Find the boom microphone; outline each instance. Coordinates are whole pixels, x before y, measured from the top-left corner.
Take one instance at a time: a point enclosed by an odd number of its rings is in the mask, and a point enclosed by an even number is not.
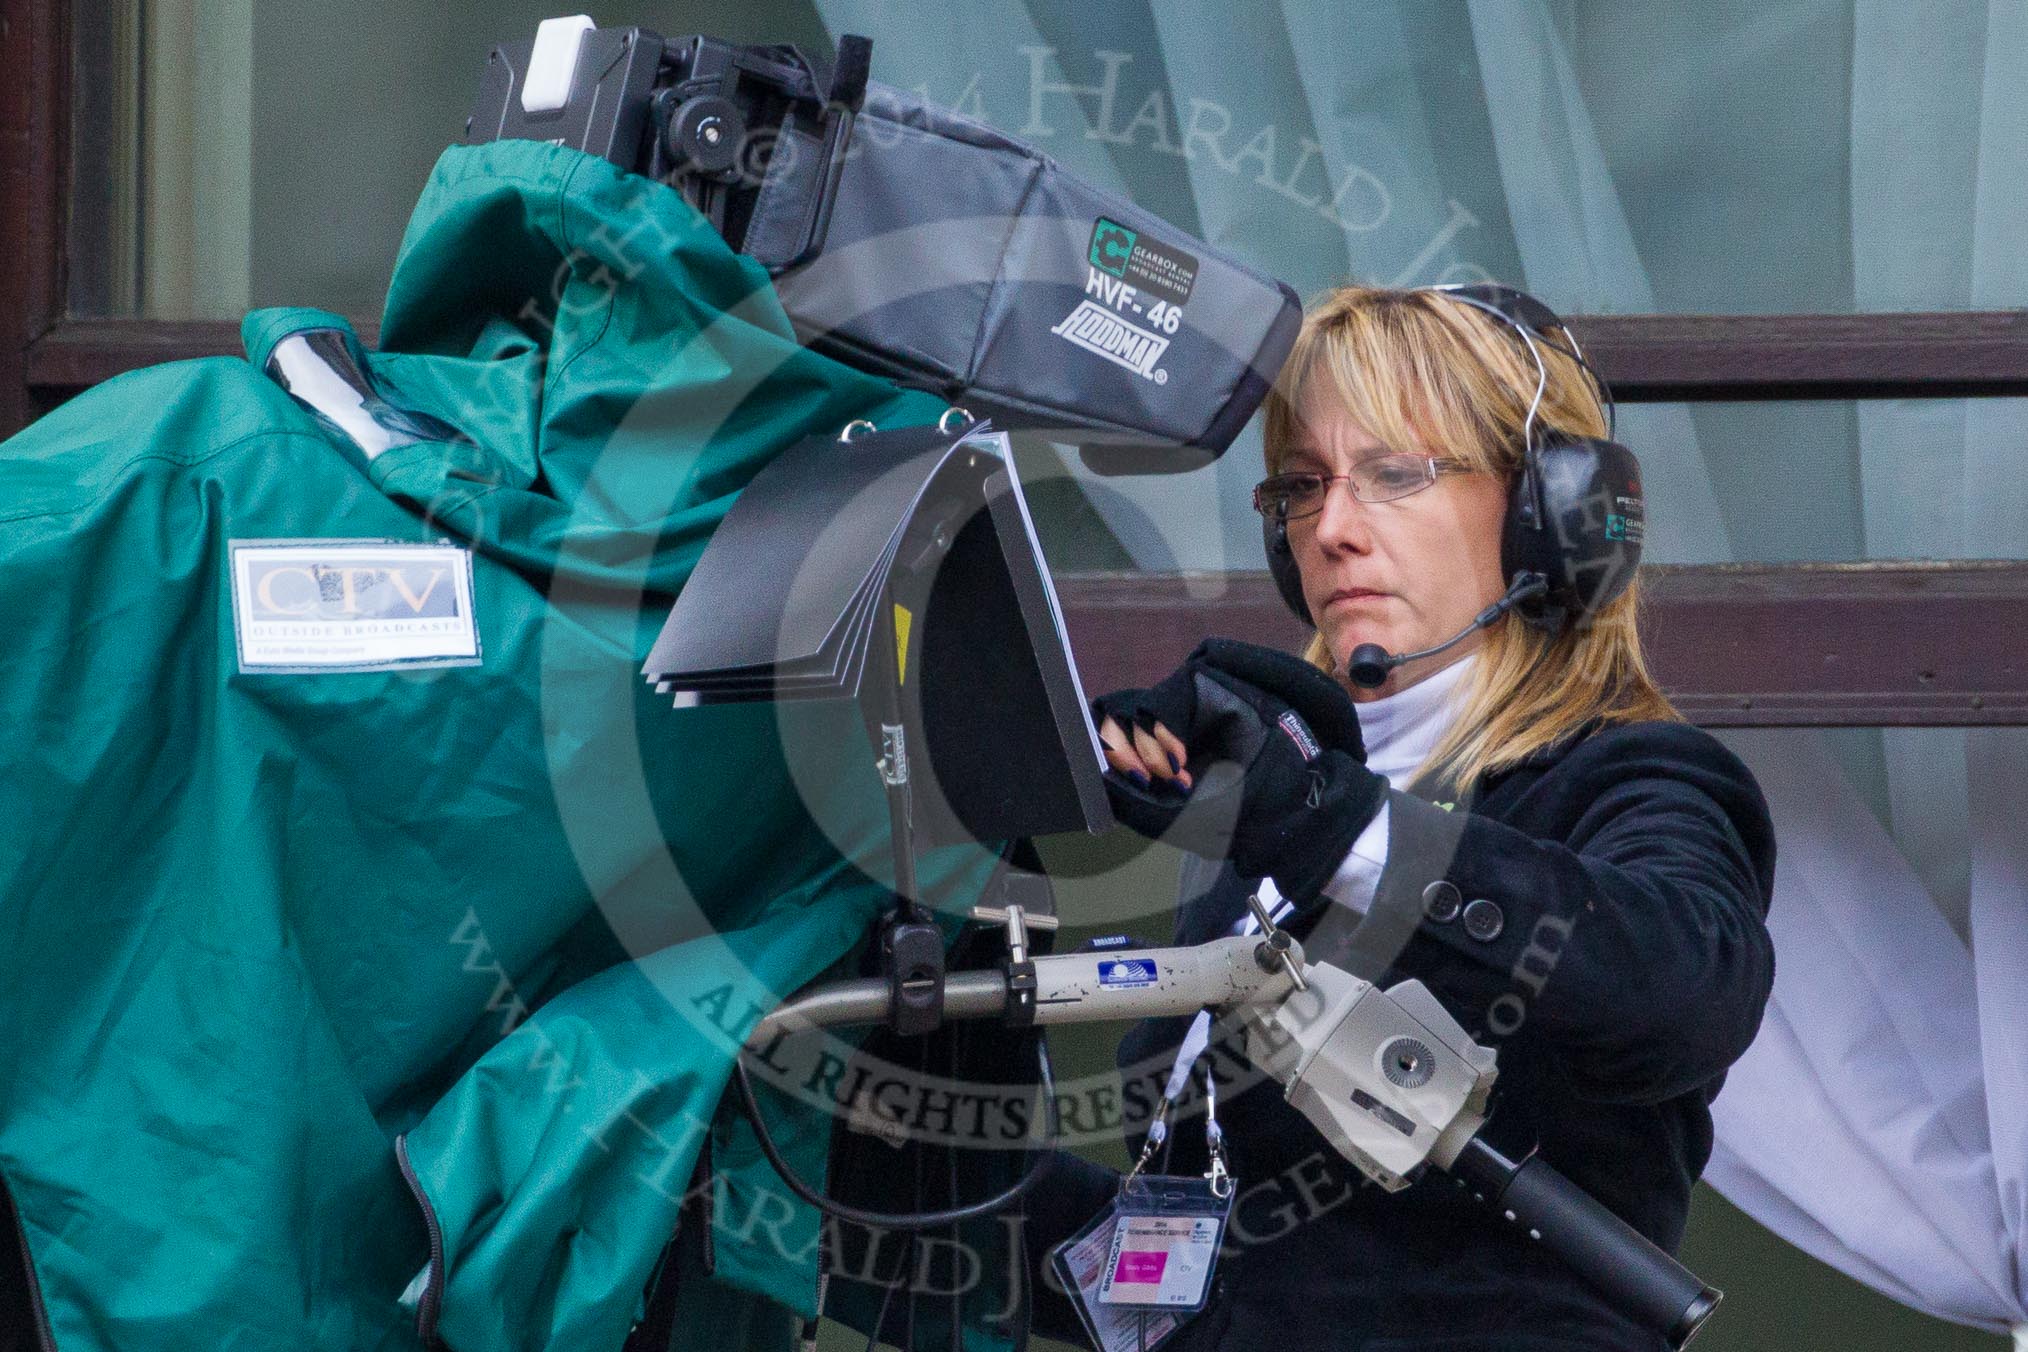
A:
[[[1354,647],[1347,664],[1347,673],[1353,683],[1364,689],[1376,689],[1383,685],[1393,668],[1446,651],[1472,634],[1491,625],[1515,606],[1548,592],[1548,578],[1539,572],[1525,571],[1516,574],[1506,594],[1478,614],[1472,622],[1449,639],[1435,646],[1402,654],[1390,654],[1381,644],[1365,643]]]

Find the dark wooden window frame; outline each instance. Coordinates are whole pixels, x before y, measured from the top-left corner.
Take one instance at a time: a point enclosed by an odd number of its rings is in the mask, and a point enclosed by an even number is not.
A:
[[[1650,604],[1644,620],[1657,672],[1686,713],[1709,726],[1984,725],[2028,723],[2028,652],[2016,636],[2028,630],[2028,562],[1659,567],[1648,570]],[[2028,394],[2028,310],[1844,315],[1641,315],[1576,317],[1572,325],[1622,399],[1631,402],[1984,397]],[[173,359],[240,352],[236,324],[71,318],[65,312],[73,53],[70,0],[0,0],[0,437],[11,433],[78,391],[127,370]],[[1232,574],[1215,602],[1194,598],[1181,578],[1124,574],[1072,574],[1060,580],[1087,680],[1095,689],[1145,680],[1165,669],[1203,633],[1217,631],[1289,644],[1302,636],[1259,574]]]

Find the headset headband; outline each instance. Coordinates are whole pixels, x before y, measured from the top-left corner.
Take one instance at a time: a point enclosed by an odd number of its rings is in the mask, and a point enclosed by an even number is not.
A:
[[[1556,312],[1531,294],[1499,283],[1451,284],[1432,285],[1416,289],[1440,293],[1492,315],[1513,328],[1527,346],[1538,368],[1538,390],[1524,429],[1524,441],[1532,428],[1533,419],[1546,385],[1546,367],[1535,344],[1537,339],[1574,360],[1591,378],[1608,419],[1608,440],[1616,440],[1616,403],[1606,382],[1585,356],[1574,335]],[[1561,335],[1561,343],[1551,331]]]

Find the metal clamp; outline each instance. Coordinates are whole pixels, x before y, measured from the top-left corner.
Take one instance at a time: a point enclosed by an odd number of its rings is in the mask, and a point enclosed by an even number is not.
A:
[[[1276,926],[1256,889],[1248,894],[1247,902],[1260,926],[1263,942],[1256,950],[1256,958],[1265,970],[1270,970],[1277,964],[1289,975],[1297,992],[1307,992],[1308,986],[1291,954],[1291,941],[1288,934]]]
[[[969,410],[959,406],[949,406],[941,416],[936,425],[939,432],[950,435],[963,428],[972,424],[975,420]],[[954,425],[950,422],[954,414],[960,421]]]
[[[866,419],[856,419],[849,422],[841,431],[838,437],[840,443],[849,444],[854,441],[858,432],[878,432],[877,425]]]
[[[888,993],[888,1026],[901,1036],[915,1036],[931,1032],[942,1022],[946,976],[942,931],[934,922],[898,919],[882,935],[881,948]]]
[[[977,905],[969,909],[968,918],[979,923],[1006,926],[1009,920],[1009,909],[1020,911],[1024,930],[1039,930],[1056,931],[1061,926],[1058,916],[1039,912],[1023,907],[1006,908],[997,906]]]
[[[1006,982],[1006,1004],[1003,1020],[1009,1027],[1026,1027],[1034,1024],[1038,986],[1037,968],[1030,953],[1029,927],[1053,931],[1059,926],[1058,918],[1048,914],[1031,914],[1020,904],[1011,902],[1003,907],[974,906],[969,917],[976,921],[1003,924],[1009,954],[1003,965]]]

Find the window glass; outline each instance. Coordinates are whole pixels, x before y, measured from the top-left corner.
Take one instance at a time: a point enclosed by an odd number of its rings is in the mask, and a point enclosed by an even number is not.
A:
[[[700,5],[645,2],[601,20],[828,49],[846,31],[873,37],[875,75],[1027,139],[1077,172],[1287,280],[1305,297],[1346,279],[1402,284],[1494,278],[1521,283],[1569,313],[1995,308],[2028,305],[2028,114],[2012,93],[2028,60],[2005,6],[1824,0],[1667,6],[1579,0],[1431,5],[1414,0],[1089,5],[1059,0],[962,7],[922,0],[714,0]],[[405,220],[435,158],[460,134],[489,45],[529,33],[551,9],[532,0],[446,0],[410,7],[287,0],[129,0],[80,13],[73,308],[80,313],[235,319],[250,306],[291,303],[376,315]],[[1718,405],[1627,409],[1623,427],[1651,475],[1657,560],[2021,557],[2022,544],[1983,522],[1984,502],[2020,502],[2018,405],[1935,401],[1912,404]],[[1212,469],[1168,479],[1097,480],[1046,447],[1035,453],[1063,565],[1211,571],[1262,566],[1248,490],[1262,472],[1257,425]]]
[[[1622,406],[1619,435],[1641,458],[1651,514],[1647,559],[1669,563],[2028,558],[2028,468],[2016,450],[2028,430],[2028,400],[1996,399],[1773,402]]]
[[[602,20],[825,48],[842,31],[875,38],[875,74],[1017,134],[1187,229],[1248,255],[1307,294],[1346,277],[1399,284],[1491,275],[1525,284],[1569,312],[1738,312],[2001,308],[2027,304],[2028,141],[2016,89],[2028,60],[2007,6],[1826,0],[1716,0],[1691,7],[1560,0],[1511,5],[1322,0],[1234,5],[1123,3],[1099,13],[1071,0],[970,7],[913,0],[642,3]],[[137,142],[137,153],[104,157],[79,193],[127,195],[140,262],[140,293],[80,297],[116,311],[188,317],[276,299],[372,305],[422,174],[460,129],[487,46],[528,32],[551,8],[523,0],[383,5],[238,0],[128,1],[80,14],[80,136]]]

